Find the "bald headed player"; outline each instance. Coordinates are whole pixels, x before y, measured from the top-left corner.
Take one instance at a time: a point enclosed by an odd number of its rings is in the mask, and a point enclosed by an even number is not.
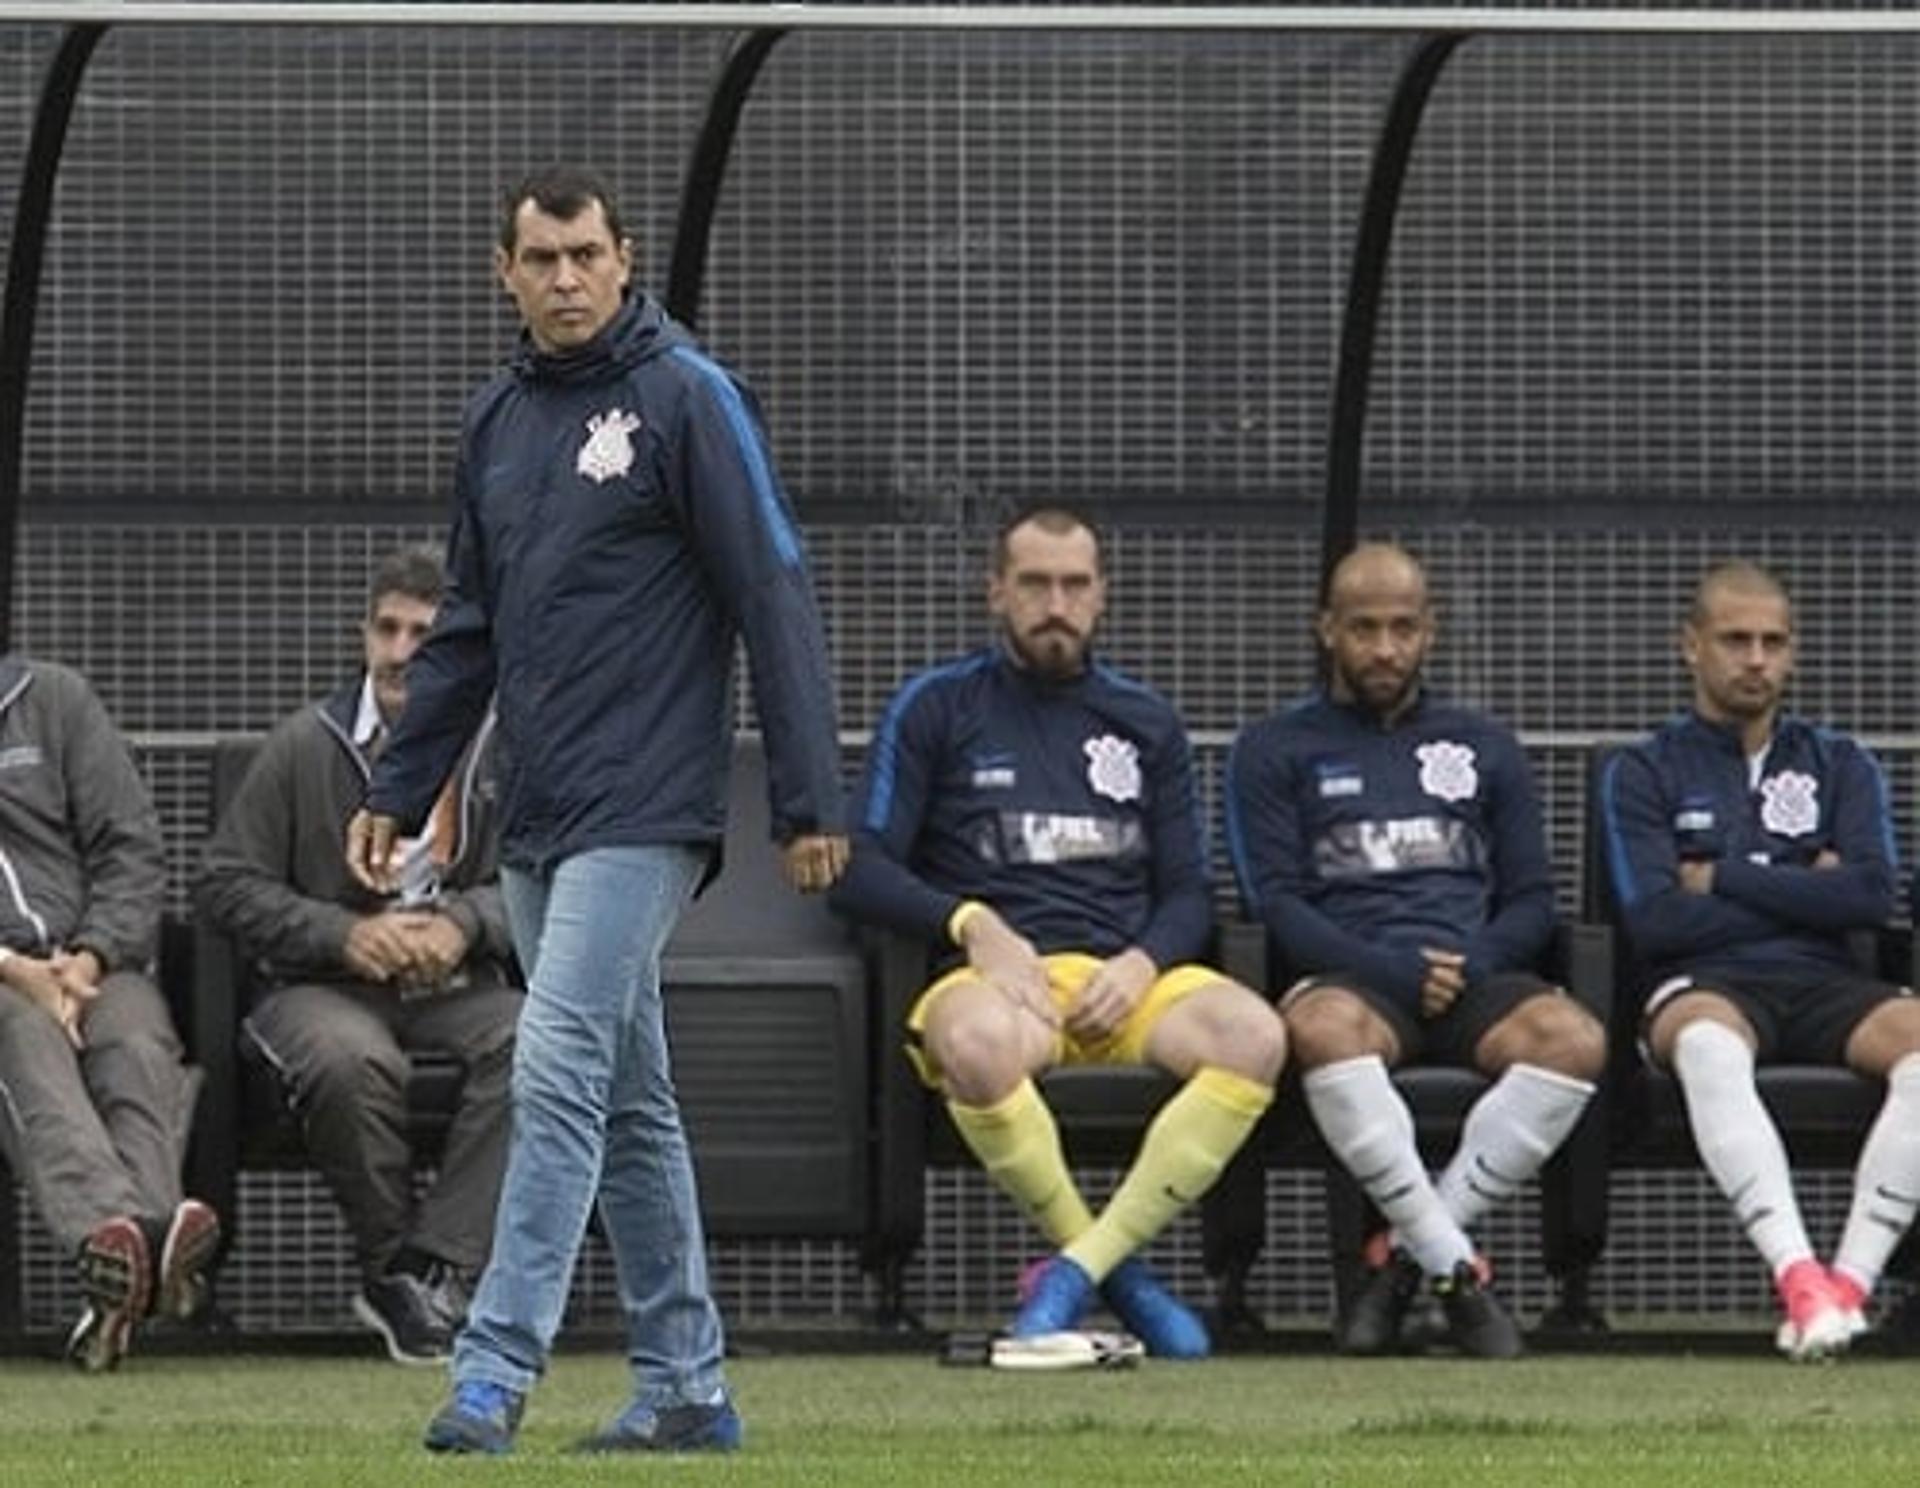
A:
[[[1421,566],[1398,546],[1366,544],[1337,565],[1316,628],[1329,664],[1326,689],[1243,730],[1230,756],[1227,785],[1228,838],[1245,901],[1301,976],[1281,1003],[1309,1105],[1326,1141],[1392,1226],[1390,1244],[1369,1257],[1377,1267],[1336,1329],[1343,1351],[1374,1354],[1397,1348],[1404,1315],[1424,1281],[1439,1298],[1454,1343],[1470,1356],[1507,1357],[1522,1351],[1518,1328],[1488,1288],[1467,1231],[1492,1207],[1516,1193],[1573,1130],[1604,1062],[1605,1034],[1592,1014],[1533,970],[1552,932],[1554,902],[1538,802],[1518,741],[1496,722],[1427,695],[1421,669],[1435,637],[1435,619]],[[1468,1114],[1459,1149],[1435,1184],[1417,1152],[1412,1118],[1387,1073],[1404,1061],[1475,1068],[1496,1081]]]
[[[1784,1314],[1776,1343],[1791,1359],[1817,1358],[1843,1350],[1866,1326],[1864,1308],[1888,1257],[1920,1207],[1920,1005],[1909,991],[1862,974],[1850,958],[1847,933],[1882,927],[1895,910],[1893,829],[1884,777],[1874,757],[1850,738],[1786,714],[1782,698],[1794,664],[1793,611],[1780,582],[1749,562],[1713,567],[1701,580],[1680,634],[1680,651],[1693,679],[1693,707],[1611,761],[1600,786],[1609,865],[1627,937],[1646,975],[1645,1047],[1681,1084],[1699,1153],[1774,1277]],[[1843,1065],[1886,1083],[1886,1100],[1859,1157],[1851,1212],[1830,1270],[1815,1259],[1795,1199],[1782,1142],[1754,1087],[1755,1063],[1774,1059]]]

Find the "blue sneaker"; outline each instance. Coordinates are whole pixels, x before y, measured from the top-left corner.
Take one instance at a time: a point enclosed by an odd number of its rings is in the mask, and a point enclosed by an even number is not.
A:
[[[423,1441],[429,1451],[450,1453],[500,1455],[511,1451],[524,1406],[525,1395],[489,1381],[457,1382],[452,1399],[431,1420]]]
[[[1130,1256],[1102,1281],[1099,1293],[1125,1329],[1139,1339],[1152,1357],[1187,1360],[1207,1358],[1211,1352],[1211,1342],[1203,1321],[1160,1282],[1142,1260]]]
[[[576,1444],[573,1450],[586,1453],[734,1451],[741,1447],[744,1433],[742,1421],[729,1398],[724,1396],[718,1402],[702,1405],[681,1405],[659,1410],[636,1401],[608,1426]]]
[[[1088,1272],[1063,1254],[1049,1260],[1030,1273],[1023,1302],[1008,1332],[1014,1338],[1036,1337],[1075,1329],[1092,1303],[1096,1288]]]

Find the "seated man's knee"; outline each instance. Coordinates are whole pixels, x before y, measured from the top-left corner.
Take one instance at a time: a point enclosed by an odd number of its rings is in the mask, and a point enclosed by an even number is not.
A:
[[[354,1101],[404,1092],[409,1070],[408,1058],[397,1042],[342,1036],[314,1039],[295,1064],[273,1056],[272,1062],[283,1078],[290,1080],[306,1101]]]
[[[1359,998],[1344,988],[1322,987],[1307,991],[1284,1009],[1285,1027],[1295,1062],[1305,1070],[1371,1054],[1391,1056],[1390,1040],[1384,1048],[1376,1026],[1379,1021]]]
[[[1233,981],[1221,983],[1207,1026],[1207,1047],[1203,1052],[1203,1062],[1267,1085],[1276,1083],[1284,1066],[1288,1045],[1286,1028],[1277,1010],[1250,990]]]
[[[1596,1081],[1604,1070],[1607,1051],[1605,1029],[1592,1012],[1571,996],[1555,993],[1528,998],[1492,1028],[1480,1044],[1479,1063],[1491,1072],[1522,1062],[1579,1080]]]
[[[939,999],[929,1013],[922,1036],[925,1051],[950,1097],[970,1105],[987,1105],[1006,1097],[1030,1071],[1027,1053],[1014,1004],[989,989],[955,988]]]

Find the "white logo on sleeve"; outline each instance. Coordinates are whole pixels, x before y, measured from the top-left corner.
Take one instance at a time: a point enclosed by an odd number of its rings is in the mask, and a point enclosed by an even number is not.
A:
[[[1082,747],[1089,761],[1088,782],[1094,792],[1118,803],[1140,800],[1142,783],[1137,747],[1130,741],[1111,735],[1103,735],[1086,741]]]
[[[1420,764],[1419,785],[1424,792],[1443,801],[1454,802],[1471,799],[1477,793],[1478,781],[1474,751],[1470,746],[1449,741],[1435,741],[1417,746],[1415,754]]]
[[[1784,771],[1760,781],[1760,791],[1762,796],[1761,819],[1766,831],[1781,836],[1801,836],[1814,831],[1819,823],[1818,780],[1812,776],[1798,771]]]
[[[576,462],[578,473],[597,483],[627,475],[636,456],[629,436],[642,425],[640,418],[631,412],[615,409],[588,419],[588,437],[580,449]]]

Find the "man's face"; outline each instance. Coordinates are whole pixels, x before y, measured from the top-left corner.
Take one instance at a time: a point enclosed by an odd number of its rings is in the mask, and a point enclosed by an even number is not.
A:
[[[400,593],[388,593],[378,597],[363,627],[366,668],[372,681],[376,704],[384,721],[391,724],[403,710],[406,698],[405,667],[430,630],[436,613],[436,606]]]
[[[1381,717],[1391,717],[1407,702],[1418,683],[1434,634],[1434,622],[1423,584],[1412,578],[1383,578],[1376,582],[1362,583],[1336,593],[1320,615],[1318,633],[1331,664],[1334,693]]]
[[[989,581],[989,610],[1001,620],[1008,643],[1019,660],[1035,673],[1052,678],[1072,677],[1084,669],[1087,652],[1104,609],[1105,585],[1094,535],[1083,526],[1058,534],[1027,522],[1008,534],[1004,565]]]
[[[1717,586],[1707,592],[1700,616],[1683,625],[1681,651],[1694,680],[1695,706],[1703,718],[1722,723],[1743,723],[1771,716],[1779,706],[1793,667],[1794,651],[1790,607],[1781,596],[1762,591]]]
[[[516,235],[513,249],[496,248],[496,265],[501,281],[513,299],[536,345],[545,352],[562,352],[586,343],[611,321],[619,310],[631,271],[631,245],[624,240],[616,242],[608,226],[602,205],[597,200],[570,220],[549,216],[531,200],[522,202],[515,213]]]

